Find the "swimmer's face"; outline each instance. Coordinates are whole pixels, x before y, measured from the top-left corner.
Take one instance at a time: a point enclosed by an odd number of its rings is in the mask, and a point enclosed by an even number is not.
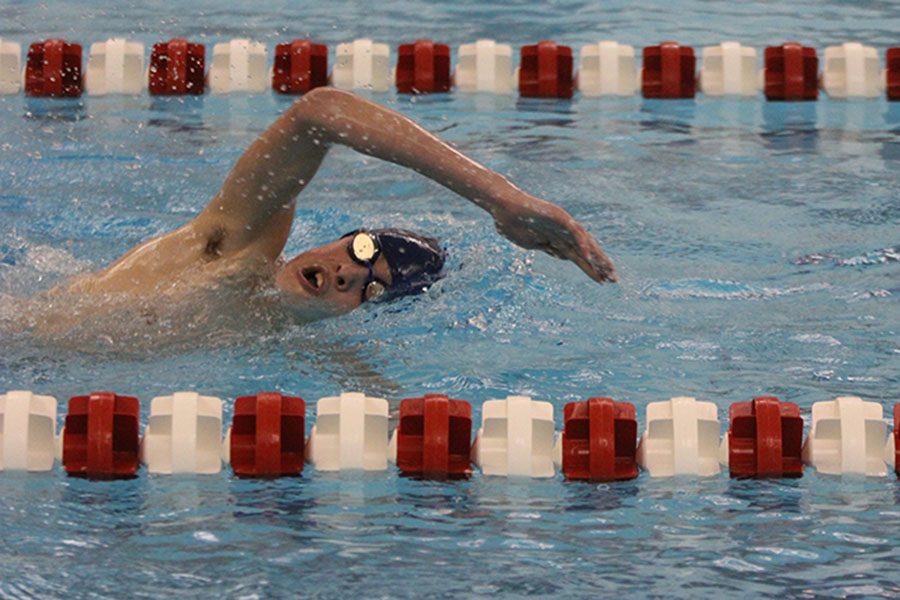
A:
[[[279,267],[275,275],[276,285],[282,292],[287,304],[309,319],[316,319],[330,317],[346,313],[360,306],[364,301],[373,299],[383,287],[390,287],[392,282],[389,265],[381,253],[371,263],[371,274],[368,266],[352,258],[352,238],[343,238],[300,254]]]

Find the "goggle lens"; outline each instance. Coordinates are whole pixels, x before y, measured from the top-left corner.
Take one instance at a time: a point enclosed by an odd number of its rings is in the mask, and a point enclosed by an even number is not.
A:
[[[364,290],[364,300],[369,301],[373,300],[381,296],[386,290],[385,286],[379,281],[373,280],[367,284]]]
[[[362,291],[362,302],[374,300],[386,292],[386,287],[384,283],[374,277],[373,266],[381,251],[376,238],[369,233],[364,231],[355,233],[348,247],[351,258],[358,263],[368,268],[368,277]]]
[[[377,253],[377,247],[375,241],[372,236],[367,233],[357,233],[353,239],[351,247],[354,258],[359,261],[365,263],[373,260]]]

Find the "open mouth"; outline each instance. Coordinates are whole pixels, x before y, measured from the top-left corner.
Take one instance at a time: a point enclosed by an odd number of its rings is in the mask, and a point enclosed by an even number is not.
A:
[[[326,276],[325,269],[319,266],[311,265],[300,269],[297,273],[297,279],[303,288],[312,294],[317,295],[323,293],[326,289],[328,280]]]

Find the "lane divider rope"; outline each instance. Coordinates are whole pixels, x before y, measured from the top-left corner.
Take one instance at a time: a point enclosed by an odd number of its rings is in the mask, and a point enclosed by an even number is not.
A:
[[[883,70],[876,49],[854,41],[824,48],[822,70],[817,49],[792,42],[765,48],[760,69],[756,49],[731,41],[702,48],[700,70],[695,48],[670,41],[642,48],[641,68],[637,67],[635,47],[607,40],[581,47],[579,68],[575,69],[573,48],[548,40],[519,48],[519,66],[514,68],[512,46],[484,39],[458,47],[456,67],[451,71],[451,47],[425,38],[397,46],[397,63],[391,68],[389,45],[362,38],[336,47],[334,70],[328,74],[328,47],[304,38],[276,45],[271,68],[266,45],[243,38],[213,45],[207,70],[206,46],[178,38],[152,45],[148,69],[144,70],[144,44],[120,38],[91,44],[86,70],[82,64],[82,45],[54,38],[29,44],[23,67],[21,46],[15,41],[0,39],[0,94],[16,94],[23,89],[30,97],[78,97],[82,95],[139,94],[146,88],[151,95],[200,95],[206,93],[260,93],[270,88],[280,94],[302,94],[327,84],[343,89],[366,89],[384,93],[393,85],[400,94],[432,94],[452,91],[512,94],[517,90],[521,97],[569,99],[578,90],[585,96],[629,96],[640,92],[645,98],[690,99],[699,91],[710,96],[756,97],[761,90],[769,101],[815,101],[821,88],[832,98],[875,98],[884,94],[891,101],[900,100],[900,47],[886,49]]]
[[[392,462],[403,475],[439,479],[465,478],[476,465],[485,476],[553,478],[559,470],[566,479],[605,482],[637,478],[639,465],[653,477],[718,475],[723,465],[737,478],[802,477],[804,463],[824,474],[884,477],[892,470],[900,475],[897,438],[900,433],[900,403],[893,408],[894,428],[890,436],[880,404],[849,396],[813,403],[809,435],[803,443],[803,422],[798,405],[767,396],[730,405],[728,430],[720,441],[717,405],[682,396],[646,405],[646,426],[638,440],[634,404],[601,397],[565,404],[562,432],[555,432],[554,405],[522,395],[484,402],[481,422],[472,443],[471,405],[466,401],[433,394],[400,401],[398,428],[389,436],[389,401],[352,391],[317,401],[315,423],[305,440],[305,400],[271,391],[237,398],[231,425],[223,438],[223,400],[189,391],[153,398],[143,437],[139,439],[139,399],[104,391],[70,398],[63,429],[56,435],[56,398],[19,390],[0,395],[0,471],[51,471],[58,459],[68,475],[96,479],[136,478],[141,462],[151,474],[217,474],[228,463],[237,477],[300,476],[305,460],[321,471],[385,471]]]

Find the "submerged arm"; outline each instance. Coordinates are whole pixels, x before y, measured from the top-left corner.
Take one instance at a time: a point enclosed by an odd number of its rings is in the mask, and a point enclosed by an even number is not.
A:
[[[216,196],[194,223],[210,231],[220,227],[233,239],[232,248],[254,246],[273,258],[280,253],[289,232],[294,210],[294,199],[314,175],[331,144],[346,145],[360,152],[410,168],[443,185],[490,213],[499,232],[521,247],[542,250],[552,255],[571,260],[596,281],[615,281],[614,267],[595,241],[563,208],[525,193],[499,174],[470,159],[402,115],[354,95],[329,88],[318,88],[299,100],[256,140],[236,164]]]

